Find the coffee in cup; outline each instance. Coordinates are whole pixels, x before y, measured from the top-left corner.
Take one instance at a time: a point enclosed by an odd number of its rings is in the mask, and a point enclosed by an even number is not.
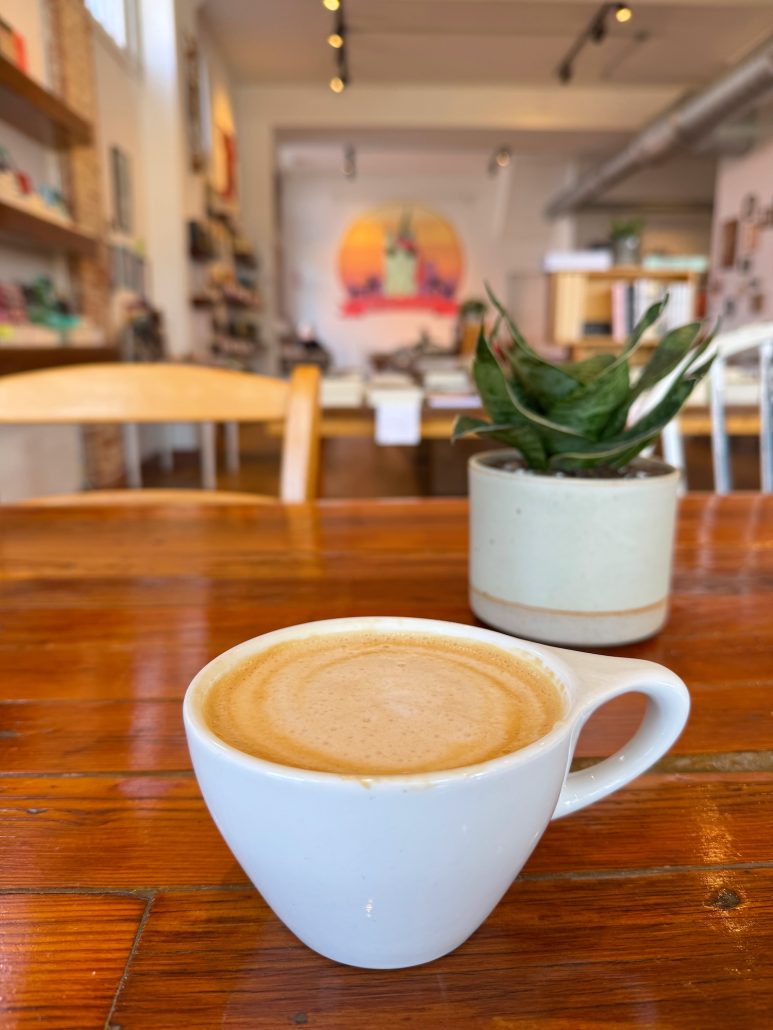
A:
[[[506,650],[482,641],[425,633],[410,632],[385,634],[363,631],[294,638],[237,661],[210,685],[203,707],[203,716],[212,732],[227,744],[253,757],[300,769],[359,776],[421,774],[469,766],[511,754],[544,736],[564,716],[566,698],[557,677],[535,656],[515,648]]]

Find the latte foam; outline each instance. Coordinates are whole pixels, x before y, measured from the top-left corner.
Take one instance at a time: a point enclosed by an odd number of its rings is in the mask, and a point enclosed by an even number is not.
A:
[[[213,682],[203,700],[203,715],[210,729],[226,743],[249,755],[299,769],[363,776],[410,774],[456,769],[510,754],[545,735],[564,714],[565,702],[561,684],[540,660],[523,651],[508,651],[474,640],[416,632],[380,632],[367,630],[315,635],[286,641],[239,661]]]

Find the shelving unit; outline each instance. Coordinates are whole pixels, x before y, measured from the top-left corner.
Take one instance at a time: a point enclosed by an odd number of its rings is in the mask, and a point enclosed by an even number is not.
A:
[[[56,250],[82,257],[93,257],[97,251],[97,241],[93,236],[78,228],[42,217],[24,209],[0,200],[0,236],[14,243],[49,250]]]
[[[634,284],[641,282],[665,287],[670,283],[689,284],[692,301],[681,320],[689,321],[697,316],[700,274],[692,271],[626,266],[615,266],[605,271],[598,270],[555,272],[549,276],[549,318],[552,342],[569,347],[572,360],[580,360],[592,354],[617,348],[621,341],[615,339],[611,330],[613,319],[613,288],[616,283]],[[633,361],[644,361],[656,340],[644,340]],[[598,327],[609,325],[610,331],[587,332],[590,325]]]
[[[0,119],[37,143],[57,151],[61,161],[68,159],[70,148],[94,146],[93,126],[59,96],[36,81],[0,53]],[[95,259],[100,251],[97,236],[70,222],[51,217],[31,204],[27,207],[23,199],[0,199],[0,244],[65,255],[75,259]],[[110,360],[118,356],[116,350],[93,343],[86,345],[31,344],[22,346],[14,342],[13,346],[0,347],[0,374],[27,369],[92,360]],[[76,260],[70,264],[70,273],[76,280],[81,274],[81,262]]]
[[[209,246],[207,252],[197,253],[192,250],[190,254],[194,290],[190,298],[191,307],[208,318],[198,320],[199,357],[209,362],[256,371],[264,365],[266,347],[262,337],[262,307],[256,286],[257,262],[252,252],[237,249],[236,212],[229,208],[218,208],[208,194],[205,218],[195,224]],[[232,289],[237,283],[244,296],[232,295],[240,291]]]
[[[77,145],[90,145],[93,140],[93,131],[90,124],[52,92],[40,85],[4,56],[0,54],[0,119],[32,138],[47,146],[59,149]]]

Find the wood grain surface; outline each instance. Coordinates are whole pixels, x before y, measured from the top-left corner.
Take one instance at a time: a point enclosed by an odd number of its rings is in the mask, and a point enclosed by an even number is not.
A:
[[[0,1026],[20,1028],[44,1026],[75,1030],[103,1026],[123,976],[148,903],[144,898],[116,895],[97,896],[75,893],[46,894],[0,895]]]
[[[486,923],[456,952],[426,966],[388,972],[353,969],[328,961],[300,945],[253,891],[208,891],[197,895],[195,909],[186,895],[169,892],[156,900],[114,1016],[119,1026],[219,1026],[261,1028],[302,1025],[329,1030],[369,1030],[373,1027],[412,1026],[453,1030],[588,1026],[745,1027],[766,1025],[773,1001],[768,951],[773,945],[773,871],[763,869],[724,873],[681,872],[588,879],[517,881]]]
[[[773,497],[692,495],[681,503],[671,617],[657,638],[611,652],[662,662],[684,677],[694,698],[691,719],[680,741],[652,772],[593,807],[552,825],[521,876],[484,926],[460,951],[426,967],[384,974],[351,969],[321,959],[295,940],[252,890],[209,819],[192,775],[180,719],[180,700],[192,675],[215,654],[251,636],[300,621],[360,614],[402,614],[474,622],[466,597],[466,504],[461,501],[326,502],[315,506],[127,507],[0,510],[0,854],[1,931],[0,1027],[167,1027],[474,1028],[621,1026],[768,1027],[773,1004]],[[605,707],[585,729],[576,755],[579,765],[609,753],[629,734],[641,715],[637,697]]]

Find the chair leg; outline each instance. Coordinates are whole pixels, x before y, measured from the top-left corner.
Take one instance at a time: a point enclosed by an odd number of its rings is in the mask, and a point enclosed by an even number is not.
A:
[[[684,493],[687,488],[687,473],[685,460],[683,439],[677,418],[672,419],[664,428],[661,437],[664,460],[680,472],[679,492]]]
[[[760,477],[761,489],[763,493],[773,493],[773,340],[769,340],[761,346],[759,358],[760,390]]]
[[[715,492],[722,495],[732,491],[732,480],[729,456],[729,444],[725,419],[724,376],[724,361],[722,355],[717,355],[710,372],[710,398],[712,453]]]
[[[199,428],[200,438],[200,455],[202,488],[206,489],[215,490],[217,486],[217,471],[215,437],[215,426],[213,422],[201,423]]]
[[[126,424],[122,426],[127,483],[131,489],[139,489],[143,486],[141,466],[141,451],[138,424]]]
[[[224,424],[225,438],[225,446],[226,468],[229,473],[235,475],[239,473],[240,469],[239,428],[238,423],[232,422],[228,422]]]
[[[171,442],[171,427],[165,425],[161,427],[163,436],[160,451],[160,463],[162,470],[166,473],[172,473],[174,465],[174,453],[173,446]]]

